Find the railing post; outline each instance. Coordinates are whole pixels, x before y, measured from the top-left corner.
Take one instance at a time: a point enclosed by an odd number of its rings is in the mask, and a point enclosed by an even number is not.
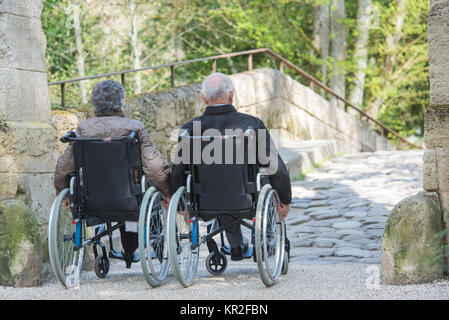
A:
[[[216,72],[216,60],[213,60],[212,68],[212,72]]]
[[[314,92],[314,82],[312,81],[310,81],[309,84],[310,90],[311,88]]]
[[[283,61],[280,61],[280,65],[279,69],[282,74],[284,71],[284,65]]]
[[[61,86],[61,106],[64,107],[65,107],[65,83],[62,83]]]
[[[173,65],[170,67],[171,71],[171,87],[173,88],[175,86],[174,77],[174,67]]]
[[[121,75],[121,82],[123,86],[124,88],[125,86],[125,75],[123,72]]]
[[[251,53],[248,57],[248,71],[252,71],[253,69],[253,56]]]

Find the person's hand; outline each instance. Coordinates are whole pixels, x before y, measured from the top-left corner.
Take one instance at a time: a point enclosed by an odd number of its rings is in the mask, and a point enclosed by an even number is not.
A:
[[[288,214],[288,213],[290,209],[289,205],[284,204],[280,202],[276,204],[278,213],[281,217],[281,221],[283,221],[287,218]]]
[[[171,198],[170,197],[166,197],[162,202],[163,205],[166,210],[168,210]]]
[[[178,210],[178,214],[182,215],[184,218],[185,223],[188,225],[190,222],[190,216],[187,208],[183,209],[185,210],[179,211]]]
[[[70,205],[70,201],[68,199],[64,199],[62,203],[62,207],[67,210],[70,211],[71,209]]]

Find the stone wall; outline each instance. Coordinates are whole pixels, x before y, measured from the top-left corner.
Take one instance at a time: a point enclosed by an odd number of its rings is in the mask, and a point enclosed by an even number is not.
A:
[[[53,172],[57,155],[56,146],[57,131],[52,122],[45,55],[46,41],[42,28],[40,18],[43,5],[41,0],[1,0],[0,5],[0,203],[1,207],[0,214],[4,220],[8,207],[11,203],[31,208],[39,227],[45,245],[49,210],[55,196],[53,185]],[[12,253],[16,248],[3,246],[9,242],[0,240],[3,244],[0,248],[0,256],[3,268],[8,265],[17,271],[17,266],[14,266]],[[18,281],[16,285],[25,286],[35,284],[35,273],[27,279]],[[42,260],[32,258],[37,274],[42,269]],[[8,236],[10,231],[1,229],[11,227],[0,223],[0,237]],[[2,268],[0,282],[4,281],[4,273]],[[28,235],[17,234],[18,238],[22,236],[27,239]],[[10,241],[11,246],[17,245]],[[15,230],[18,234],[21,229]]]
[[[46,41],[39,18],[43,7],[42,1],[30,0],[16,1],[10,0],[0,1],[0,117],[1,121],[0,128],[0,200],[16,198],[26,201],[38,218],[42,226],[46,226],[49,207],[54,196],[52,184],[54,165],[57,154],[56,147],[57,132],[52,123],[49,94],[47,82],[47,70],[45,54]]]
[[[272,69],[262,69],[243,73],[232,76],[236,90],[236,104],[240,110],[258,116],[271,128],[283,129],[292,133],[301,139],[308,140],[318,140],[335,139],[341,141],[350,151],[363,151],[392,150],[397,148],[389,140],[379,135],[366,124],[359,121],[341,109],[331,106],[328,101],[312,90],[296,81],[289,76]]]
[[[430,8],[428,25],[429,43],[430,92],[430,105],[425,114],[425,127],[424,138],[427,149],[424,158],[424,189],[438,193],[444,214],[444,222],[446,227],[449,220],[449,107],[449,1],[433,0],[430,3]]]
[[[287,132],[302,140],[318,140],[335,139],[341,142],[347,152],[386,150],[396,149],[394,145],[366,125],[342,110],[330,106],[328,101],[307,87],[302,85],[288,76],[274,69],[259,69],[254,71],[235,74],[230,76],[235,87],[234,104],[239,111],[251,114],[261,118],[270,129],[280,129],[279,132]],[[198,83],[173,89],[155,93],[132,96],[126,99],[125,114],[129,117],[141,120],[145,124],[158,148],[167,159],[171,159],[170,155],[176,142],[179,127],[194,117],[201,114],[205,107],[201,97],[201,87]],[[74,127],[73,117],[80,117],[79,110],[66,113]],[[62,116],[60,111],[53,111],[53,118]],[[56,127],[61,128],[64,121],[56,120]],[[64,128],[60,135],[64,134],[68,128]],[[82,114],[81,119],[86,116]]]

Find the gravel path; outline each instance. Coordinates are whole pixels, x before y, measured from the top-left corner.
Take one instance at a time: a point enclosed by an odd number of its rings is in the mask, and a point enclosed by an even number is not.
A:
[[[281,277],[280,282],[271,288],[266,288],[260,280],[256,264],[249,261],[236,263],[231,262],[224,276],[214,277],[207,272],[204,265],[204,261],[200,261],[198,276],[194,285],[188,288],[183,288],[170,273],[161,287],[152,289],[146,283],[141,272],[139,263],[135,265],[129,270],[125,269],[122,263],[113,264],[110,273],[106,279],[98,279],[93,272],[86,272],[82,273],[80,289],[63,289],[61,285],[55,281],[48,282],[44,286],[35,288],[10,288],[0,287],[0,300],[9,299],[80,299],[84,300],[99,299],[112,300],[161,299],[182,300],[187,299],[210,300],[218,299],[233,300],[314,299],[449,299],[449,281],[443,281],[425,285],[403,286],[376,286],[377,270],[371,270],[372,266],[360,264],[310,265],[291,264],[288,275]]]
[[[449,299],[449,281],[439,281],[431,284],[407,286],[389,286],[381,284],[380,255],[381,238],[386,220],[392,207],[404,197],[414,194],[422,187],[422,151],[382,152],[351,155],[335,158],[308,175],[304,180],[293,182],[294,202],[287,223],[288,234],[292,244],[292,258],[287,275],[282,276],[278,284],[267,289],[260,280],[256,264],[250,260],[239,262],[229,261],[228,269],[223,276],[213,277],[205,270],[204,261],[208,250],[203,246],[196,281],[193,286],[186,289],[182,287],[170,273],[160,288],[151,289],[145,281],[139,264],[134,264],[130,270],[124,268],[124,262],[113,262],[107,279],[98,279],[93,272],[82,272],[80,289],[65,290],[55,279],[46,282],[39,288],[14,288],[0,287],[0,299],[111,299],[129,300],[140,299],[228,299],[232,300],[273,299]]]

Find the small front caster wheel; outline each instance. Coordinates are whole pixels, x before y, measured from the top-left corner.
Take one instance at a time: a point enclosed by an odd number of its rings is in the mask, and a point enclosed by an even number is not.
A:
[[[227,259],[225,255],[223,253],[219,252],[211,252],[206,259],[206,267],[209,273],[213,275],[219,275],[223,273],[226,270],[227,266]]]
[[[102,254],[101,254],[97,256],[95,260],[95,271],[96,275],[100,278],[105,278],[109,271],[110,267],[110,263],[108,258],[103,256]]]

